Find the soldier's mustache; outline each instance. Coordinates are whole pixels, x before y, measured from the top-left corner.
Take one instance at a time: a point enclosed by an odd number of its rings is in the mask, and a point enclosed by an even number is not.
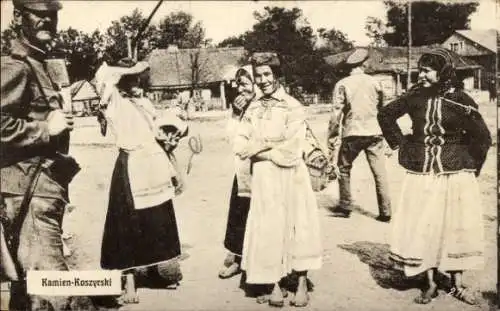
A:
[[[42,22],[42,23],[37,24],[36,26],[36,30],[41,31],[53,31],[53,26],[47,23]]]

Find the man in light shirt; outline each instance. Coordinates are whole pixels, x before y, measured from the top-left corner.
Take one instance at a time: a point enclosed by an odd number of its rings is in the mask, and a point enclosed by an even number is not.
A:
[[[339,189],[340,201],[334,212],[336,216],[348,218],[351,212],[352,202],[350,179],[352,164],[362,150],[364,151],[375,180],[377,199],[379,210],[378,221],[389,222],[391,217],[390,201],[386,169],[385,165],[384,140],[377,119],[378,108],[383,104],[383,94],[380,84],[372,77],[365,73],[365,65],[369,55],[367,49],[357,49],[346,59],[346,64],[351,66],[352,70],[349,76],[341,80],[335,85],[333,97],[334,112],[333,123],[340,123],[342,141],[338,157],[338,166],[340,174],[339,183]]]

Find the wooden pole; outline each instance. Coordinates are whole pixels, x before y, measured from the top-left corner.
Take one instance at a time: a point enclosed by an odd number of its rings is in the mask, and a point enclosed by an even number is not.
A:
[[[133,59],[132,42],[132,33],[126,30],[125,35],[127,39],[127,54],[129,59]]]
[[[132,41],[132,45],[137,46],[142,38],[142,36],[147,27],[151,21],[153,17],[163,2],[165,0],[159,0],[157,4],[153,10],[150,14],[148,18],[135,35],[134,39]]]
[[[408,7],[407,11],[408,21],[408,60],[407,79],[407,90],[411,89],[410,88],[411,80],[411,54],[412,38],[411,19],[411,0],[408,0]]]

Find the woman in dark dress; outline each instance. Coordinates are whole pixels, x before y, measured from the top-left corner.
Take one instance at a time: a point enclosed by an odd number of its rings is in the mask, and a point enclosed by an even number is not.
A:
[[[158,276],[158,265],[175,260],[181,253],[181,249],[172,199],[182,191],[183,185],[172,152],[181,137],[187,135],[187,125],[173,115],[170,120],[157,118],[156,112],[151,102],[142,95],[139,88],[140,77],[148,68],[147,63],[122,62],[116,67],[111,67],[104,64],[96,75],[97,87],[101,95],[101,104],[106,106],[104,114],[107,123],[114,134],[119,152],[111,179],[108,208],[104,230],[101,257],[101,268],[122,270],[126,274],[133,273],[141,268],[148,267],[147,273]],[[160,128],[167,125],[171,128],[175,128],[176,132],[164,133]]]
[[[450,274],[452,286],[450,294],[456,298],[469,304],[476,304],[474,292],[462,283],[462,273],[466,270],[482,269],[484,264],[484,231],[481,204],[481,195],[477,180],[492,142],[490,134],[474,100],[457,87],[455,72],[451,55],[447,50],[439,48],[422,55],[419,61],[419,83],[414,89],[381,109],[378,116],[379,122],[385,138],[392,149],[399,149],[399,163],[407,171],[402,187],[400,200],[392,222],[390,257],[398,268],[402,269],[408,277],[415,276],[424,272],[427,277],[427,283],[420,296],[416,297],[415,302],[419,304],[428,304],[437,294],[436,274],[439,269]],[[396,120],[407,114],[412,122],[412,134],[404,136]]]
[[[240,273],[241,256],[243,244],[247,217],[250,205],[250,160],[240,160],[239,157],[235,157],[235,165],[236,173],[234,178],[230,196],[229,209],[224,245],[229,252],[225,262],[225,267],[219,272],[219,277],[223,279],[229,278]],[[256,97],[251,66],[246,66],[239,69],[236,73],[235,77],[238,95],[235,99],[232,106],[233,112],[228,125],[228,129],[229,135],[234,135],[245,112],[247,107]]]

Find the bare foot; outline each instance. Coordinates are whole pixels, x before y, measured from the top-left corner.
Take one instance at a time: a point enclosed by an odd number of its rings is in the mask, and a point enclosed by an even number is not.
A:
[[[126,274],[125,277],[125,281],[124,292],[120,298],[119,300],[124,304],[140,303],[139,302],[139,300],[135,284],[134,274]]]
[[[438,296],[437,288],[437,284],[436,283],[432,283],[427,290],[423,291],[422,294],[414,299],[414,302],[418,304],[427,304],[431,302],[432,300]]]
[[[305,307],[308,305],[309,299],[307,284],[307,279],[304,275],[299,277],[299,282],[296,293],[294,297],[290,302],[291,305],[297,307]]]
[[[269,299],[269,305],[275,307],[283,307],[284,305],[284,298],[282,290],[278,284],[275,284],[275,285]]]

